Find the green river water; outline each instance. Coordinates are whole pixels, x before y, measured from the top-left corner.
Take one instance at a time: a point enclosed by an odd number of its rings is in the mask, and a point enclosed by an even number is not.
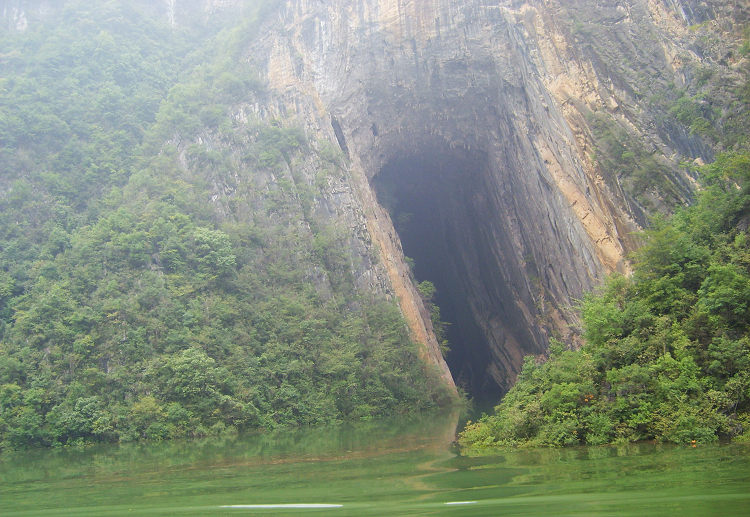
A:
[[[76,449],[42,450],[6,455],[0,459],[0,516],[238,515],[455,515],[459,516],[554,515],[750,515],[750,445],[683,447],[646,444],[612,447],[519,450],[472,458],[459,455],[451,445],[459,416],[443,413],[331,428],[172,443],[109,445]]]

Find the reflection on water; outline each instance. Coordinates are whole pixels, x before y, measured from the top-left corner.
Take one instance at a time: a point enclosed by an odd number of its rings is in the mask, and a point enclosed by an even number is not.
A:
[[[510,451],[479,457],[462,457],[451,447],[459,415],[456,411],[319,429],[279,432],[273,434],[154,444],[135,444],[19,453],[4,457],[0,466],[0,515],[307,515],[533,515],[554,513],[560,515],[730,515],[747,514],[750,507],[750,448],[741,445],[689,448],[649,445],[636,445],[558,450],[544,449]]]

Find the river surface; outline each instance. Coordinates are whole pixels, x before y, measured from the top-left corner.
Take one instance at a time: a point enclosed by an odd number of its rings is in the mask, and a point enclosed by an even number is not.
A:
[[[459,416],[452,412],[329,428],[168,443],[110,445],[74,449],[42,450],[6,455],[0,459],[0,516],[43,516],[292,515],[371,516],[408,515],[502,516],[513,515],[714,515],[719,516],[750,515],[750,445],[683,447],[646,444],[611,447],[518,450],[471,458],[460,455],[451,445]]]

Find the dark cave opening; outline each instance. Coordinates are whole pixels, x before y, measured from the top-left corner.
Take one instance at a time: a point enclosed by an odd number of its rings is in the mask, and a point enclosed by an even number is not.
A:
[[[449,323],[447,334],[450,347],[446,360],[457,384],[465,390],[477,401],[495,399],[506,390],[489,372],[493,361],[486,322],[478,321],[477,314],[487,310],[496,312],[502,320],[512,318],[511,314],[502,314],[505,309],[493,296],[485,297],[477,285],[490,284],[488,291],[506,293],[496,269],[496,246],[492,242],[496,233],[489,222],[493,215],[486,185],[488,163],[485,153],[462,150],[429,148],[412,155],[395,158],[388,162],[371,181],[379,202],[390,214],[401,241],[405,255],[413,260],[413,273],[418,282],[430,280],[437,289],[434,302],[439,306],[442,320]]]

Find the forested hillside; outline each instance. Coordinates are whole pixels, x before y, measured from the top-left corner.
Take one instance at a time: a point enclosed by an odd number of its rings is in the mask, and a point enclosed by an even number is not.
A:
[[[419,358],[396,305],[381,295],[359,293],[352,284],[352,256],[342,229],[314,212],[312,202],[330,187],[329,176],[344,174],[337,164],[341,158],[323,142],[311,142],[302,131],[282,124],[232,118],[242,100],[263,97],[263,84],[237,55],[245,39],[255,34],[265,8],[259,2],[231,27],[219,31],[205,24],[173,29],[126,2],[69,2],[61,14],[22,33],[2,33],[0,100],[0,448],[116,440],[155,439],[338,421],[436,405],[451,397]],[[311,183],[295,172],[311,161],[319,176]],[[233,190],[230,202],[215,202],[217,183]]]

